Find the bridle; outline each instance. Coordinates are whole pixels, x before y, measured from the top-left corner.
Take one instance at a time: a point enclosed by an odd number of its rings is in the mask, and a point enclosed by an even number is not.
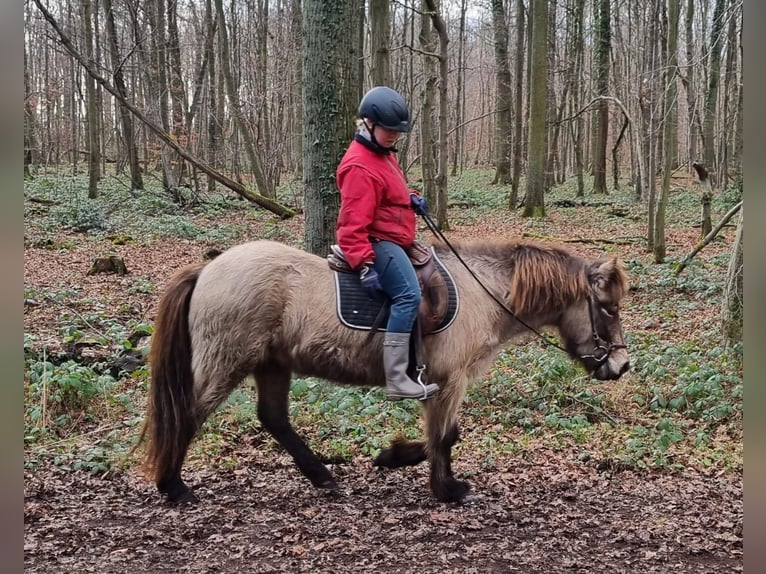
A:
[[[462,265],[494,302],[519,323],[539,337],[543,342],[568,354],[567,349],[563,347],[535,328],[520,318],[507,306],[505,302],[489,289],[474,272],[462,258],[428,214],[421,214],[431,232],[439,239],[444,242],[452,253]],[[583,361],[592,360],[596,362],[596,367],[590,372],[594,372],[606,362],[613,351],[627,348],[626,344],[619,344],[606,341],[599,335],[597,330],[594,309],[594,297],[592,291],[588,298],[588,310],[594,347],[590,354],[577,355],[577,358]]]
[[[594,344],[594,348],[591,354],[579,356],[580,359],[593,359],[597,364],[597,368],[607,361],[612,351],[619,349],[626,349],[628,345],[608,342],[601,337],[598,333],[595,320],[593,295],[592,292],[588,299],[588,306],[589,316]]]

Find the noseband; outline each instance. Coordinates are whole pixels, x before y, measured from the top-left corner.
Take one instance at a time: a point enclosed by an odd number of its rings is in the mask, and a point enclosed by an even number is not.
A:
[[[618,344],[605,341],[598,333],[595,319],[593,295],[591,294],[588,299],[588,309],[594,343],[594,348],[591,354],[581,355],[579,359],[593,359],[597,364],[597,369],[608,360],[610,355],[614,350],[627,348],[626,344]]]

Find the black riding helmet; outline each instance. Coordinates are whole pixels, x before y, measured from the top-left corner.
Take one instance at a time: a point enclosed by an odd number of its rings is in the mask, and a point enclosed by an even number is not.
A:
[[[360,103],[359,110],[360,117],[369,119],[374,123],[392,131],[405,132],[410,132],[410,116],[407,104],[402,96],[394,90],[385,86],[377,86],[369,90],[363,97]]]

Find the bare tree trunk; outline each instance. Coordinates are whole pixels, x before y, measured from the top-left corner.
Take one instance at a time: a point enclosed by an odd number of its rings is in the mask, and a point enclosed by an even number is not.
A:
[[[462,158],[464,131],[462,125],[465,114],[465,67],[464,63],[465,53],[465,36],[466,0],[461,0],[460,5],[460,16],[458,46],[458,52],[457,56],[458,60],[456,74],[456,98],[457,102],[454,135],[454,144],[452,148],[452,168],[451,175],[456,176],[459,165],[462,172],[463,163]]]
[[[727,0],[716,0],[711,33],[708,63],[708,86],[705,99],[703,133],[704,159],[707,168],[716,170],[715,137],[715,125],[718,97],[718,90],[720,75],[720,61],[722,34],[724,23],[725,8]],[[718,187],[718,179],[713,177],[712,187]]]
[[[574,57],[574,72],[573,77],[578,80],[582,77],[584,65],[584,14],[585,0],[575,0],[575,4],[573,18],[575,23],[574,40],[575,44]],[[582,143],[585,133],[584,118],[580,113],[575,120],[572,142],[577,189],[576,197],[584,197],[584,172],[583,147]],[[583,102],[583,87],[578,83],[573,93],[575,107],[579,108]]]
[[[508,57],[508,33],[503,0],[492,0],[492,14],[494,37],[495,75],[496,80],[495,101],[495,175],[492,183],[506,185],[510,183],[511,173],[510,159],[511,147],[511,78]]]
[[[740,8],[739,45],[739,52],[740,56],[739,61],[736,87],[737,95],[736,119],[734,141],[734,153],[733,160],[735,164],[736,184],[741,191],[743,188],[743,173],[742,169],[743,151],[743,119],[744,115],[743,98],[742,66],[744,61],[742,37],[742,14]]]
[[[269,199],[251,192],[241,185],[213,169],[181,147],[165,131],[161,126],[147,118],[144,114],[128,101],[123,99],[119,92],[100,75],[94,65],[80,54],[49,11],[39,0],[33,0],[45,18],[51,25],[58,35],[64,47],[86,71],[88,75],[96,80],[105,89],[121,102],[137,118],[156,135],[165,142],[167,146],[189,162],[193,163],[204,172],[216,178],[216,180],[239,194],[246,199],[267,209],[284,218],[293,216],[294,212]]]
[[[643,139],[645,160],[647,166],[645,179],[647,187],[647,252],[652,252],[654,248],[655,233],[656,187],[656,166],[655,139],[656,125],[655,102],[656,92],[655,87],[656,81],[653,75],[658,66],[658,26],[656,22],[658,18],[659,4],[661,0],[652,0],[650,7],[651,16],[650,25],[650,47],[647,51],[647,60],[644,64],[645,73],[651,76],[641,87],[640,100],[645,131]]]
[[[204,48],[208,64],[207,85],[208,108],[206,128],[207,132],[207,147],[205,156],[210,165],[215,169],[219,169],[221,164],[220,157],[221,126],[218,111],[218,93],[217,52],[215,48],[215,39],[217,27],[217,20],[213,12],[212,0],[205,0],[205,33]],[[208,175],[208,190],[214,190],[216,181],[212,176]]]
[[[723,335],[728,344],[731,344],[742,341],[743,331],[744,303],[744,268],[743,245],[743,211],[740,211],[735,239],[730,257],[723,297],[721,318]]]
[[[86,77],[86,105],[87,113],[86,117],[88,141],[88,160],[89,176],[88,197],[92,199],[98,197],[98,182],[100,178],[100,137],[99,114],[95,81],[90,77]],[[91,62],[95,63],[93,46],[92,5],[90,0],[81,0],[81,13],[85,46],[85,57]]]
[[[361,55],[357,32],[361,14],[357,0],[303,0],[304,43],[303,47],[304,157],[303,177],[306,224],[304,244],[306,250],[317,255],[326,255],[335,239],[335,229],[339,207],[339,195],[335,181],[335,171],[353,134],[358,102],[357,91],[359,82],[357,60]]]
[[[668,59],[667,64],[665,94],[665,115],[663,127],[664,131],[664,160],[662,189],[657,208],[656,217],[654,251],[654,259],[656,263],[664,262],[666,254],[665,229],[665,216],[670,190],[670,176],[676,165],[677,145],[677,129],[676,125],[677,109],[676,99],[677,93],[676,77],[677,73],[677,49],[679,14],[679,0],[667,0],[668,16],[667,55]]]
[[[619,177],[620,173],[619,166],[618,149],[624,137],[625,132],[629,125],[629,120],[625,117],[622,126],[612,148],[613,176],[613,186],[615,190],[619,190]]]
[[[373,86],[389,86],[391,82],[390,59],[389,55],[390,31],[389,0],[370,0],[369,4],[370,18],[369,16],[370,28],[371,75]]]
[[[24,50],[24,178],[32,178],[31,166],[35,163],[37,146],[35,135],[36,115],[35,109],[38,98],[32,95],[30,72],[28,61],[27,47],[25,45]]]
[[[139,159],[137,143],[134,132],[133,120],[129,110],[122,104],[118,102],[122,134],[127,157],[132,189],[137,190],[144,190],[144,184]],[[112,74],[115,88],[127,101],[128,95],[123,73],[119,46],[116,29],[112,0],[104,0],[104,7],[106,14],[107,37],[112,68]]]
[[[547,50],[547,43],[548,23],[547,18],[548,0],[536,0],[532,5],[532,30],[531,59],[532,77],[529,101],[530,114],[528,154],[528,170],[526,184],[526,192],[522,217],[543,217],[545,213],[544,201],[545,167],[546,100],[548,71]]]
[[[722,129],[724,135],[720,139],[720,176],[718,181],[721,188],[726,188],[730,180],[729,170],[730,160],[734,152],[736,132],[736,123],[725,120],[736,116],[736,88],[734,87],[737,83],[736,63],[737,45],[737,15],[732,11],[728,13],[729,23],[727,37],[727,43],[723,95],[723,114],[725,119],[722,123],[726,127]]]
[[[302,157],[303,141],[302,67],[302,58],[299,58],[294,68],[295,78],[290,91],[290,112],[292,131],[292,144],[291,149],[293,158],[297,159],[296,166],[295,181],[301,181],[303,176],[303,161]],[[301,40],[303,32],[302,11],[301,0],[291,0],[291,16],[290,37],[294,39],[295,53],[301,54]]]
[[[447,154],[447,123],[449,67],[448,52],[448,36],[445,22],[441,16],[439,2],[435,0],[426,0],[434,27],[438,35],[439,43],[439,50],[437,58],[439,66],[439,74],[438,91],[439,97],[438,138],[437,152],[436,197],[435,209],[437,224],[441,230],[449,230],[449,225],[447,219],[447,205],[448,201],[447,190],[447,173],[448,169]]]
[[[711,203],[712,203],[712,188],[709,173],[705,166],[698,162],[693,162],[692,166],[697,173],[703,190],[701,198],[702,211],[701,218],[701,237],[703,238],[711,232],[712,228]]]
[[[279,179],[279,163],[272,155],[272,151],[274,138],[270,130],[271,114],[268,96],[268,89],[269,81],[268,77],[269,61],[268,39],[270,34],[269,23],[269,0],[257,0],[256,49],[255,65],[257,92],[256,102],[257,124],[257,135],[254,148],[258,150],[262,150],[261,155],[267,160],[261,164],[268,191],[276,199],[276,189]]]
[[[437,193],[436,188],[435,141],[433,119],[435,85],[437,81],[437,73],[434,58],[430,54],[435,54],[435,42],[431,19],[427,17],[420,18],[419,45],[422,57],[422,64],[424,72],[424,86],[422,91],[421,128],[420,132],[421,142],[421,164],[423,187],[423,194],[431,206],[435,204]],[[421,0],[421,9],[424,13],[428,11],[427,0]]]
[[[695,0],[688,0],[686,9],[685,28],[686,64],[685,74],[681,75],[682,82],[686,88],[687,104],[688,138],[687,150],[691,169],[691,163],[697,160],[697,148],[699,137],[699,118],[697,101],[696,72],[697,64],[695,60],[694,41],[694,26]]]
[[[518,203],[519,193],[519,183],[521,175],[522,149],[522,130],[524,115],[522,106],[523,92],[524,42],[525,38],[525,12],[523,0],[516,0],[517,4],[516,17],[515,72],[514,105],[515,113],[513,125],[514,136],[513,141],[513,164],[511,182],[511,191],[509,201],[509,209],[515,210]]]
[[[169,75],[168,89],[171,103],[171,112],[172,134],[183,148],[188,146],[187,131],[184,122],[184,110],[188,107],[186,91],[184,86],[182,70],[177,17],[177,0],[167,0],[167,25],[168,29],[167,48]],[[175,173],[175,178],[180,186],[185,178],[185,162],[180,158]]]
[[[548,29],[547,38],[548,68],[547,91],[546,100],[547,104],[545,138],[546,157],[544,175],[544,190],[546,191],[554,185],[554,167],[558,152],[557,143],[554,138],[557,104],[556,81],[554,70],[558,70],[557,41],[558,30],[556,26],[557,8],[557,1],[548,3]]]
[[[598,35],[595,48],[596,82],[596,91],[598,96],[607,96],[609,87],[609,58],[611,42],[610,0],[598,0],[599,10],[597,24]],[[608,194],[606,183],[606,155],[609,117],[607,101],[601,100],[597,108],[597,132],[594,140],[593,159],[593,193]]]
[[[249,161],[253,177],[260,194],[271,199],[276,199],[275,190],[270,186],[262,165],[261,159],[255,148],[254,141],[245,116],[242,110],[236,85],[231,66],[230,50],[222,0],[215,0],[218,25],[222,73],[224,77],[228,101],[239,132],[242,138]]]

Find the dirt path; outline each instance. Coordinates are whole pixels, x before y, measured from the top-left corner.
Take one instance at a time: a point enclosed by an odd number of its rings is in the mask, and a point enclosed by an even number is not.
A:
[[[37,473],[27,481],[25,496],[25,573],[151,573],[270,572],[357,573],[363,572],[430,573],[546,572],[717,573],[742,572],[742,480],[729,477],[622,472],[612,475],[582,464],[510,462],[501,472],[478,473],[470,478],[475,493],[471,502],[461,506],[439,504],[428,496],[426,466],[394,471],[374,469],[367,459],[330,467],[343,483],[340,495],[327,495],[312,488],[283,454],[232,470],[208,469],[187,474],[202,502],[195,507],[175,508],[164,505],[151,485],[135,474],[116,474],[102,479],[79,473]]]

